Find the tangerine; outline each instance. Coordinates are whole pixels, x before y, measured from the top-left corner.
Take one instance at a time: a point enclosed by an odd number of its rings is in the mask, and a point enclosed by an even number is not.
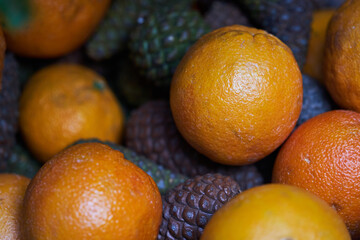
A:
[[[94,30],[106,12],[111,0],[29,0],[32,11],[30,19],[22,28],[14,28],[4,27],[5,36],[8,47],[11,51],[17,54],[28,57],[47,58],[62,56],[72,51],[81,46]]]
[[[293,186],[278,184],[268,184],[249,189],[239,194],[218,210],[212,217],[206,226],[203,233],[201,240],[273,240],[293,240],[297,239],[316,240],[350,240],[351,238],[341,217],[322,200],[309,192]]]
[[[162,217],[162,205],[160,193],[153,179],[137,166],[125,159],[122,153],[103,144],[97,143],[84,143],[75,145],[66,149],[47,162],[43,166],[31,181],[25,195],[21,228],[23,239],[35,239],[62,240],[66,239],[87,240],[93,239],[110,240],[124,239],[129,240],[145,240],[156,239]]]
[[[29,148],[40,161],[44,162],[69,145],[80,139],[93,138],[98,138],[103,141],[120,142],[123,129],[124,118],[122,110],[114,95],[106,83],[104,78],[84,66],[73,64],[54,64],[46,67],[34,74],[26,85],[20,99],[19,110],[20,114],[19,119],[20,130]]]
[[[291,132],[300,114],[302,103],[302,76],[297,63],[290,49],[276,37],[262,30],[237,25],[218,29],[200,38],[189,50],[179,64],[171,82],[170,99],[171,109],[176,125],[183,136],[194,148],[215,162],[231,165],[240,165],[249,164],[264,158],[277,148],[287,137]]]
[[[325,84],[331,96],[340,107],[360,112],[360,71],[359,67],[360,61],[360,46],[357,41],[360,37],[360,1],[348,0],[335,12],[329,24],[326,37],[325,52],[323,63],[324,79]]]
[[[360,238],[360,202],[359,198],[360,194],[360,154],[359,150],[360,140],[360,114],[353,111],[345,110],[334,110],[319,115],[305,122],[296,130],[293,133],[281,148],[275,162],[273,173],[273,182],[294,185],[305,189],[313,193],[323,199],[338,212],[346,224],[352,236],[356,239]]]

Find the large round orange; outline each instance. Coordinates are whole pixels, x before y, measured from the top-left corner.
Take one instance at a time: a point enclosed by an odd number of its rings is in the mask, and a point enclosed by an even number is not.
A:
[[[0,26],[0,90],[1,88],[2,72],[4,65],[5,52],[6,48],[6,44],[2,29],[1,28]]]
[[[336,11],[329,24],[327,32],[323,66],[325,79],[325,84],[331,96],[338,105],[344,108],[354,110],[360,113],[360,57],[360,46],[359,42],[360,36],[360,1],[354,0],[348,0]]]
[[[110,3],[110,0],[30,0],[32,10],[32,14],[28,23],[23,27],[19,29],[8,28],[4,28],[8,48],[13,52],[23,56],[43,58],[56,57],[63,55],[70,52],[80,46],[88,38],[104,15]]]
[[[289,138],[280,150],[275,163],[273,173],[273,181],[277,183],[284,183],[298,186],[307,190],[317,195],[323,199],[341,215],[354,238],[360,239],[360,163],[360,114],[352,111],[344,110],[335,110],[317,116],[309,120],[299,127]]]
[[[42,239],[53,240],[63,240],[67,239],[86,240],[94,239],[109,240],[125,239],[130,240],[154,240],[157,235],[162,217],[162,207],[161,196],[157,187],[152,178],[137,166],[125,159],[122,153],[100,143],[85,143],[73,146],[56,155],[42,167],[30,183],[24,198],[23,217],[21,224],[22,235],[24,240]]]
[[[293,129],[301,111],[302,101],[302,77],[295,59],[290,49],[276,37],[261,30],[235,25],[218,29],[204,36],[193,45],[184,57],[177,68],[171,84],[170,97],[171,110],[176,124],[181,134],[194,148],[214,161],[225,164],[234,165],[249,164],[263,158],[277,148],[287,137]]]
[[[26,189],[31,179],[19,175],[13,174],[0,174],[0,233],[1,239],[8,240],[16,240],[20,239],[20,229],[21,209]]]
[[[325,48],[326,32],[329,23],[336,9],[323,9],[314,12],[311,27],[310,37],[309,41],[306,61],[303,70],[304,73],[322,82],[324,81],[323,66],[323,60]]]
[[[289,240],[350,240],[350,236],[343,221],[339,215],[321,199],[310,193],[294,186],[275,184],[269,184],[250,189],[241,193],[231,200],[214,214],[205,228],[201,240]]]
[[[34,74],[26,85],[21,97],[19,110],[20,114],[19,120],[21,133],[30,149],[39,160],[43,161],[47,160],[60,151],[77,140],[83,138],[98,138],[104,141],[106,140],[115,142],[119,142],[122,132],[124,119],[122,110],[114,95],[107,85],[104,79],[93,71],[83,66],[71,64],[59,64],[49,66]]]

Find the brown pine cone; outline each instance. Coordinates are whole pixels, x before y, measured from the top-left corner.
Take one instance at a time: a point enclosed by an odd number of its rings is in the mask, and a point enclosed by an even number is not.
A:
[[[237,181],[243,190],[262,184],[263,180],[255,165],[242,166],[238,167],[221,165],[212,161],[192,148],[181,135],[178,131],[172,117],[169,103],[164,100],[158,100],[156,101],[151,101],[143,105],[138,109],[133,111],[128,121],[126,129],[126,145],[137,153],[141,154],[176,173],[182,174],[191,178],[199,175],[203,175],[207,173],[219,173],[230,176]]]
[[[186,240],[199,239],[207,223],[214,213],[226,203],[242,191],[239,186],[233,179],[217,174],[207,174],[203,176],[198,176],[194,179],[190,179],[169,191],[163,198],[163,218],[157,240],[188,239]]]

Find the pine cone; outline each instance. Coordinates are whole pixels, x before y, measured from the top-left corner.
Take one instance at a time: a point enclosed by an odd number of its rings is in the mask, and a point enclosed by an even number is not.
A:
[[[169,86],[173,74],[178,64],[190,46],[196,42],[202,35],[210,30],[198,12],[191,10],[184,10],[183,8],[175,7],[173,8],[161,8],[150,13],[147,18],[144,18],[144,22],[138,25],[131,34],[129,47],[131,52],[131,57],[136,66],[140,69],[140,73],[151,81],[157,86]]]
[[[29,178],[33,178],[41,166],[41,163],[31,156],[29,152],[22,145],[16,144],[13,149],[11,155],[7,161],[7,166],[4,172],[7,173],[12,173],[21,175],[25,176]]]
[[[159,7],[175,5],[185,7],[189,7],[193,0],[180,1],[174,0],[113,0],[107,13],[97,30],[86,45],[86,51],[89,57],[95,60],[103,60],[109,58],[118,52],[126,48],[131,29],[134,28],[138,21],[141,22],[144,17],[148,15],[150,11]]]
[[[325,112],[333,110],[335,105],[325,87],[321,85],[318,81],[308,76],[303,74],[303,99],[302,110],[298,120],[296,126],[297,127],[306,121],[315,116]]]
[[[17,129],[18,123],[18,103],[20,92],[20,85],[18,77],[19,67],[18,69],[18,64],[13,55],[9,53],[6,53],[4,61],[4,66],[2,78],[2,87],[0,93],[0,159],[0,169],[6,168],[6,162],[10,157],[13,147],[15,143],[15,137]]]
[[[110,57],[122,49],[123,49],[128,38],[130,30],[136,23],[136,18],[138,14],[139,10],[137,6],[137,1],[129,0],[114,0],[111,4],[109,9],[106,15],[95,33],[90,39],[86,45],[86,51],[89,57],[95,60],[102,60]]]
[[[250,22],[249,21],[246,16],[242,12],[235,4],[221,1],[215,1],[211,6],[209,11],[205,14],[205,22],[209,24],[209,26],[213,29],[217,29],[223,27],[237,24],[240,25],[251,26]]]
[[[232,179],[218,174],[207,174],[203,176],[198,176],[194,179],[190,179],[169,191],[163,198],[163,218],[158,236],[158,240],[167,239],[183,239],[192,240],[199,239],[205,227],[212,215],[226,203],[241,192],[239,185]]]
[[[126,144],[128,147],[176,173],[180,173],[189,177],[194,177],[198,175],[203,175],[207,173],[219,173],[230,176],[237,181],[242,189],[247,189],[262,184],[262,177],[259,173],[254,165],[242,166],[238,167],[221,165],[212,161],[192,148],[185,140],[178,131],[172,117],[169,103],[164,100],[158,100],[149,102],[143,105],[138,109],[133,111],[128,121],[126,129]]]
[[[296,0],[237,0],[246,10],[247,8],[251,20],[257,25],[256,27],[263,29],[277,37],[290,47],[299,65],[300,69],[302,69],[306,59],[308,40],[309,40],[312,17],[313,12],[315,7],[312,1]]]

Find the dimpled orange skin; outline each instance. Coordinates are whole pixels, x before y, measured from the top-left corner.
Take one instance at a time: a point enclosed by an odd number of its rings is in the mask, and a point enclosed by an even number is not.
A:
[[[94,30],[104,15],[110,3],[110,0],[30,0],[32,11],[31,19],[23,28],[17,29],[5,29],[5,35],[8,47],[11,51],[17,54],[28,57],[43,58],[57,57],[68,53],[81,46]]]
[[[359,150],[360,140],[360,114],[352,111],[344,110],[335,110],[317,116],[309,120],[299,127],[289,138],[282,147],[276,160],[273,171],[273,182],[289,184],[303,188],[315,194],[326,201],[329,205],[336,209],[345,222],[354,239],[360,239],[360,187],[360,154]]]
[[[358,42],[360,38],[360,1],[354,1],[348,0],[336,11],[328,26],[323,67],[324,68],[325,84],[331,96],[338,105],[344,108],[360,112],[360,70],[359,66],[360,62],[360,46]]]
[[[264,31],[237,25],[218,29],[204,36],[193,45],[182,60],[178,67],[172,80],[170,94],[170,101],[172,112],[176,125],[183,136],[194,148],[214,161],[224,164],[233,165],[246,165],[261,159],[272,152],[283,142],[293,129],[301,111],[302,101],[302,77],[297,64],[290,49],[278,39]]]
[[[123,129],[124,118],[123,113],[118,102],[103,78],[91,70],[83,66],[72,64],[60,64],[49,66],[34,74],[26,85],[21,97],[19,111],[20,115],[19,120],[20,130],[29,148],[40,161],[44,162],[69,145],[81,138],[97,138],[114,142],[119,142]]]
[[[201,240],[289,240],[350,240],[351,238],[341,217],[322,200],[314,195],[297,187],[287,185],[275,184],[267,184],[244,191],[238,195],[220,209],[214,214],[205,228]]]
[[[124,158],[122,153],[100,143],[85,143],[73,146],[56,155],[41,168],[31,182],[26,192],[24,200],[23,216],[21,224],[23,240],[29,240],[38,239],[57,240],[71,239],[82,240],[116,240],[120,239],[133,240],[150,240],[156,238],[162,217],[162,207],[161,196],[153,179],[138,167]]]
[[[311,28],[310,37],[308,47],[307,57],[306,62],[303,68],[303,72],[308,75],[324,83],[323,77],[324,79],[323,70],[323,60],[325,48],[326,35],[326,31],[329,23],[332,17],[335,12],[335,9],[326,9],[324,10],[319,10],[314,12],[313,17]]]
[[[1,239],[18,240],[20,239],[20,230],[21,208],[26,189],[31,179],[26,178],[26,177],[14,174],[4,174],[0,174],[0,233]]]

